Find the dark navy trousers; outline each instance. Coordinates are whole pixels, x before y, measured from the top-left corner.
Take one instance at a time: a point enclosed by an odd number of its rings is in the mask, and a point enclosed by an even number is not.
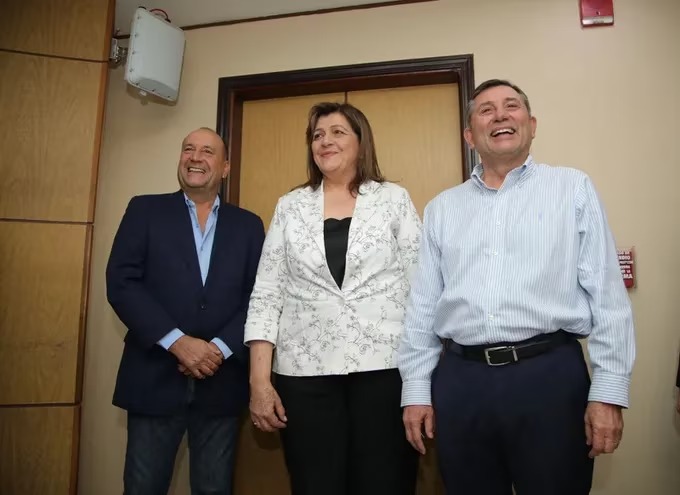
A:
[[[590,492],[594,462],[588,456],[589,448],[586,444],[584,417],[590,381],[582,349],[578,341],[574,340],[543,354],[509,365],[493,367],[483,362],[468,360],[450,350],[444,353],[432,378],[432,397],[435,414],[435,434],[439,463],[447,495],[512,495],[513,485],[517,495],[584,495]]]

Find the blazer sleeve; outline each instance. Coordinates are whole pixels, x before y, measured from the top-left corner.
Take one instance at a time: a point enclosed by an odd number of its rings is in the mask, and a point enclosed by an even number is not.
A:
[[[680,357],[679,359],[678,368],[677,372],[676,381],[676,385],[679,389],[680,387]]]
[[[412,280],[417,264],[421,237],[422,225],[420,218],[407,190],[401,187],[396,200],[397,219],[395,233],[402,263],[403,268],[407,276],[409,281]]]
[[[243,341],[244,329],[249,305],[249,301],[254,287],[258,265],[261,256],[265,234],[262,220],[256,216],[256,221],[251,231],[249,242],[248,257],[246,263],[244,289],[241,305],[239,309],[236,313],[222,329],[217,336],[227,345],[237,359],[243,362],[247,362],[248,358],[248,351]]]
[[[178,327],[176,323],[142,284],[145,271],[148,236],[148,202],[142,197],[135,197],[129,203],[114,239],[106,270],[107,298],[118,317],[128,329],[134,340],[144,348],[152,348],[165,334]]]
[[[288,279],[288,270],[286,254],[285,222],[281,198],[276,207],[275,212],[265,239],[254,286],[250,301],[245,328],[244,343],[259,340],[267,341],[275,345],[279,330],[279,321],[283,307],[285,287]]]

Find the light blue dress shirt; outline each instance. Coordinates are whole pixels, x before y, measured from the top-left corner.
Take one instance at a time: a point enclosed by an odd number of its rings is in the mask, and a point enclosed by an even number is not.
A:
[[[203,284],[205,284],[210,264],[213,244],[220,201],[219,196],[216,197],[210,214],[205,225],[205,230],[202,231],[198,218],[195,203],[185,194],[185,201],[190,214],[192,225],[195,243]],[[167,350],[173,344],[181,337],[185,335],[181,330],[176,328],[171,331],[159,340],[158,344]],[[228,346],[220,339],[216,337],[210,340],[219,348],[223,355],[226,360],[232,353]]]
[[[602,206],[588,176],[579,170],[536,164],[530,155],[522,166],[510,172],[499,190],[488,188],[482,180],[483,169],[480,164],[474,169],[471,179],[439,195],[426,206],[418,271],[411,288],[399,358],[399,366],[403,380],[402,405],[431,405],[431,375],[437,364],[442,347],[440,338],[449,338],[462,345],[491,344],[506,341],[515,342],[560,329],[589,338],[588,348],[593,371],[589,400],[628,406],[629,384],[635,353],[632,311],[621,273],[614,241]]]

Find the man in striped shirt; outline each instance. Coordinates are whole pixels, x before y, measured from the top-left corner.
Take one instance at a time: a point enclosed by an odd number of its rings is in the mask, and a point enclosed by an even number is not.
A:
[[[508,81],[490,80],[477,87],[467,110],[466,141],[482,158],[469,180],[438,195],[425,209],[419,268],[411,290],[399,360],[403,383],[404,424],[409,442],[424,454],[423,436],[435,437],[441,472],[448,495],[510,495],[513,487],[518,495],[582,495],[590,492],[594,456],[617,449],[623,430],[622,408],[628,407],[629,384],[635,353],[632,311],[620,271],[615,245],[602,205],[588,176],[578,170],[538,164],[529,153],[537,125],[525,93]],[[592,383],[578,338],[590,337],[588,347],[592,369]]]

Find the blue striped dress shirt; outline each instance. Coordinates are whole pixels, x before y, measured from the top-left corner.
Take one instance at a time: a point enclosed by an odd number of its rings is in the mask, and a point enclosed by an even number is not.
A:
[[[630,303],[620,270],[615,246],[602,205],[588,176],[579,170],[536,164],[530,155],[524,165],[509,172],[499,190],[488,188],[482,180],[483,167],[478,164],[470,180],[439,195],[428,204],[425,210],[419,265],[411,289],[399,357],[399,366],[403,380],[402,405],[431,405],[431,375],[437,364],[442,347],[440,338],[449,338],[462,345],[492,344],[505,341],[514,342],[562,329],[584,337],[589,336],[588,346],[593,372],[589,400],[628,406],[629,384],[635,353],[633,321]]]

